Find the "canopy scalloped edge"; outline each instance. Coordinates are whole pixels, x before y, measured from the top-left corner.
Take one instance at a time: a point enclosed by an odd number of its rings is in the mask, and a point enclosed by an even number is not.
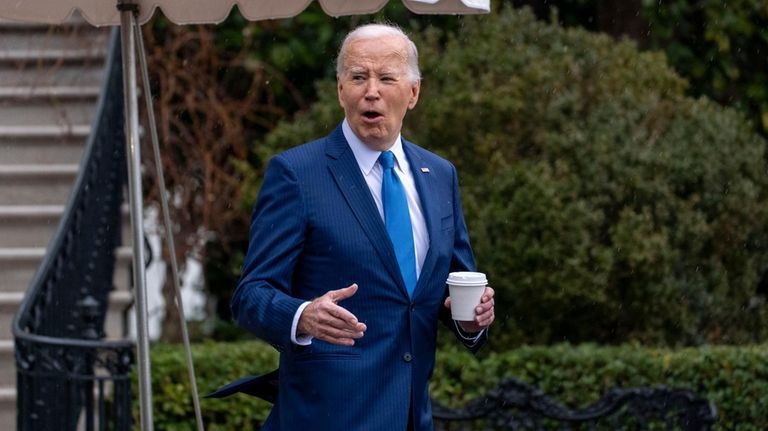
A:
[[[237,6],[244,17],[252,21],[285,18],[297,15],[309,6],[311,0],[135,0],[139,7],[138,21],[144,25],[153,15],[156,9],[161,9],[163,14],[171,21],[177,24],[194,24],[219,23],[226,19],[233,7]],[[118,0],[0,0],[0,18],[28,22],[56,24],[67,21],[78,10],[86,21],[95,26],[120,25],[120,16],[116,6]],[[406,7],[415,13],[426,14],[470,14],[487,13],[490,9],[490,0],[402,0]],[[317,0],[328,15],[335,16],[368,14],[382,9],[388,0]]]

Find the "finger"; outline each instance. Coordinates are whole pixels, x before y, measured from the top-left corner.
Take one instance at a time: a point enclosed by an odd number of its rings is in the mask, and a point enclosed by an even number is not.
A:
[[[344,308],[332,303],[326,303],[322,309],[328,314],[329,318],[328,322],[337,321],[333,326],[352,329],[359,327],[359,325],[366,326],[359,322],[356,316]]]
[[[337,302],[348,298],[354,295],[358,289],[358,285],[355,283],[351,284],[351,285],[341,289],[333,290],[329,291],[324,295],[334,302]]]
[[[444,302],[444,305],[445,307],[450,309],[451,304],[451,300],[450,297],[447,297]]]
[[[491,317],[487,319],[477,323],[480,328],[483,329],[488,328],[494,321],[495,319],[492,315]]]
[[[321,338],[338,339],[358,339],[363,337],[364,333],[361,331],[354,331],[327,326],[319,327],[317,332]]]
[[[483,313],[479,313],[475,315],[474,322],[479,323],[485,322],[486,321],[493,315],[493,311],[488,311]]]
[[[339,329],[328,325],[320,324],[315,324],[310,326],[306,332],[315,338],[326,341],[332,342],[335,344],[349,345],[354,344],[344,340],[352,340],[362,338],[365,331],[363,327],[362,330],[355,330]]]
[[[489,311],[494,309],[494,302],[495,301],[491,300],[488,302],[484,302],[478,305],[475,309],[476,315],[480,315],[489,312]]]
[[[352,346],[355,344],[355,340],[351,338],[345,337],[334,337],[322,335],[314,337],[318,339],[332,344],[344,346]]]
[[[476,317],[479,316],[485,316],[494,312],[494,308],[493,301],[489,302],[478,305],[475,309],[475,313]]]
[[[357,332],[363,332],[367,330],[367,325],[358,321],[355,315],[344,308],[330,302],[322,302],[317,306],[316,320],[318,324],[329,326],[342,330]]]
[[[354,340],[357,339],[362,338],[364,335],[363,331],[352,331],[340,329],[329,326],[322,326],[315,328],[315,334],[316,338],[335,344],[349,346],[354,345]]]
[[[481,315],[476,315],[475,322],[481,327],[485,328],[491,325],[495,319],[495,314],[492,309],[490,311]]]
[[[354,324],[349,324],[348,322],[340,320],[334,320],[332,324],[327,325],[336,329],[349,332],[350,333],[364,333],[367,329],[367,325],[361,322],[358,322]]]
[[[494,289],[488,286],[487,286],[483,294],[481,303],[482,302],[487,302],[492,300],[495,295],[495,293]]]

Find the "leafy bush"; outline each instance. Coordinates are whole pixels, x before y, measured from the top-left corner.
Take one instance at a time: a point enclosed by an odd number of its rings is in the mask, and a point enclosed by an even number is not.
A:
[[[630,37],[638,41],[645,48],[663,51],[672,67],[690,83],[688,94],[696,97],[704,95],[724,105],[734,107],[748,114],[757,130],[764,136],[768,136],[768,75],[763,71],[768,70],[768,9],[764,0],[698,0],[650,0],[620,1],[580,0],[515,0],[516,5],[526,4],[532,7],[539,18],[545,20],[555,20],[567,26],[575,26],[608,33],[618,37]]]
[[[158,345],[151,349],[154,426],[157,430],[178,431],[195,431],[195,418],[184,352],[181,345]],[[197,384],[201,397],[226,383],[246,375],[270,371],[277,367],[278,353],[266,344],[255,342],[243,342],[241,343],[214,343],[198,344],[193,346],[193,359],[195,366]],[[229,399],[200,399],[207,430],[241,430],[254,429],[266,420],[271,405],[265,401],[252,397],[239,396]],[[138,397],[134,398],[134,423],[138,424]]]
[[[644,1],[643,14],[651,22],[649,36],[651,45],[665,51],[673,67],[689,80],[694,94],[705,94],[722,103],[738,107],[749,113],[764,136],[768,136],[768,76],[765,72],[768,68],[768,7],[764,0],[733,0],[726,2],[718,0],[705,0],[694,2],[683,0],[668,0],[663,2]]]
[[[538,386],[548,394],[573,407],[581,407],[596,401],[603,394],[613,387],[659,386],[690,389],[715,403],[719,417],[716,430],[760,430],[768,428],[768,419],[764,413],[768,410],[768,350],[765,346],[743,347],[711,347],[676,349],[643,348],[638,346],[598,347],[591,345],[571,346],[562,344],[550,347],[524,347],[513,351],[485,354],[480,360],[459,347],[439,351],[431,389],[433,398],[441,403],[457,407],[485,393],[506,378],[515,377]],[[194,417],[181,347],[159,346],[152,350],[155,425],[157,429],[173,431],[194,431]],[[276,366],[276,352],[268,345],[258,342],[195,345],[193,350],[200,393],[206,393],[239,376],[270,371]],[[239,394],[222,400],[202,399],[201,403],[206,429],[213,431],[255,429],[263,422],[271,406],[265,401]]]
[[[765,141],[755,134],[741,114],[703,99],[695,100],[684,96],[685,82],[670,69],[661,53],[640,53],[634,44],[586,32],[537,22],[530,12],[505,8],[489,16],[466,18],[457,33],[431,29],[414,35],[421,50],[424,80],[419,106],[406,117],[405,136],[449,158],[458,168],[467,218],[480,270],[488,273],[497,292],[499,349],[524,343],[583,342],[619,343],[631,340],[670,345],[764,340],[766,336],[766,304],[768,258]],[[333,82],[318,83],[319,101],[293,122],[279,125],[257,148],[262,161],[276,152],[328,133],[342,118]],[[245,185],[249,196],[256,196],[260,171],[253,169]]]

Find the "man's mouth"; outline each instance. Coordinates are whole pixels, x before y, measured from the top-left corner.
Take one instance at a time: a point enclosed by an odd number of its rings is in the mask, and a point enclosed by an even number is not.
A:
[[[379,118],[383,116],[382,114],[376,111],[364,111],[363,114],[364,117],[369,120],[374,120]]]

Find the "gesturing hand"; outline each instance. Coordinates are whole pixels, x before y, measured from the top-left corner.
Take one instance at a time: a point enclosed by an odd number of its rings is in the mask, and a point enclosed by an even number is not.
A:
[[[354,315],[336,303],[354,295],[358,288],[357,284],[353,284],[345,288],[330,291],[312,301],[303,311],[299,319],[297,330],[299,335],[310,335],[315,338],[334,344],[349,346],[354,345],[354,340],[362,337],[366,329],[366,325],[358,321]]]

